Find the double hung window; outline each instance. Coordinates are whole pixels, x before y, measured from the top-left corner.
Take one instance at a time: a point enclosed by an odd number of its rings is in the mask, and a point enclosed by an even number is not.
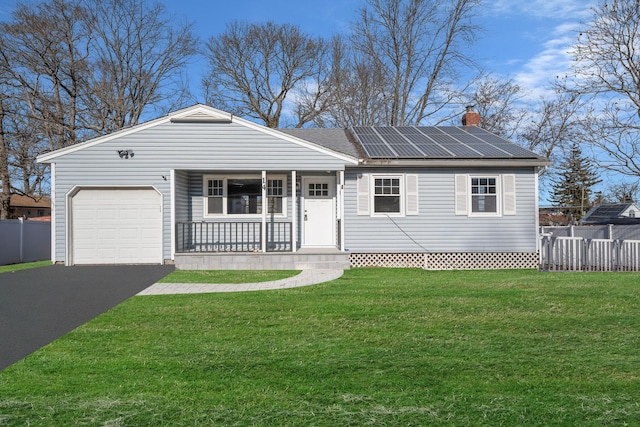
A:
[[[471,205],[473,213],[497,213],[497,181],[495,177],[471,177]]]
[[[516,215],[516,176],[513,174],[493,175],[473,175],[459,174],[455,176],[455,214],[459,215],[483,217],[498,217],[506,215]]]
[[[374,213],[389,214],[387,213],[401,214],[401,181],[400,177],[376,177],[374,180]]]
[[[376,174],[360,174],[357,178],[357,214],[375,217],[395,216],[400,217],[412,215],[418,215],[418,175],[414,174],[398,174],[394,175]]]

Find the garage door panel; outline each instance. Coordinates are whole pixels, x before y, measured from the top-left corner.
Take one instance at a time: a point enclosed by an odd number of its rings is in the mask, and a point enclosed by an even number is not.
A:
[[[154,189],[82,189],[72,198],[72,226],[73,240],[72,247],[74,264],[122,264],[145,263],[162,263],[162,230],[161,197]]]

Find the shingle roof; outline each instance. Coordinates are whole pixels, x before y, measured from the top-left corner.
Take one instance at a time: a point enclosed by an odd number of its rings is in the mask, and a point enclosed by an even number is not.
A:
[[[424,126],[420,127],[407,126],[403,127],[356,127],[349,129],[306,128],[286,129],[278,129],[280,131],[350,156],[366,159],[418,160],[431,159],[459,160],[507,159],[511,160],[522,159],[537,161],[544,165],[546,159],[527,149],[476,126]]]
[[[345,129],[333,128],[285,128],[277,130],[290,135],[316,144],[330,149],[337,152],[355,157],[359,157],[357,149],[349,138]]]
[[[51,201],[49,197],[45,196],[37,196],[34,198],[26,196],[15,194],[11,194],[10,204],[12,208],[16,208],[20,207],[27,208],[49,208],[51,205]]]

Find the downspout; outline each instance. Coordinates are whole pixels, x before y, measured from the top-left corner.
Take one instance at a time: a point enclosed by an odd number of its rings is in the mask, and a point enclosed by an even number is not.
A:
[[[50,204],[51,220],[50,224],[51,230],[50,229],[51,247],[51,260],[52,264],[56,264],[56,205],[57,207],[56,198],[56,184],[55,163],[50,163]]]
[[[171,230],[170,232],[171,240],[171,244],[170,259],[175,262],[176,238],[176,202],[175,195],[176,197],[175,178],[175,170],[171,168],[169,177],[170,183],[170,196],[171,200],[170,204],[171,208],[170,217]]]
[[[267,213],[268,209],[267,196],[267,181],[266,172],[264,169],[262,172],[262,185],[261,189],[262,199],[262,216],[261,239],[261,251],[265,254],[267,247]]]
[[[339,227],[340,243],[339,250],[344,252],[345,248],[345,244],[344,240],[345,236],[344,211],[344,189],[345,185],[344,174],[344,170],[340,170],[338,174],[338,200],[339,206],[338,213],[340,228]]]

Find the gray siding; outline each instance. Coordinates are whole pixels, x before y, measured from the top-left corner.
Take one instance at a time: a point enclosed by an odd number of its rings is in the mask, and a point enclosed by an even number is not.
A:
[[[535,173],[533,169],[414,169],[405,172],[418,175],[419,193],[419,215],[400,217],[371,217],[357,214],[356,195],[357,173],[399,173],[404,171],[385,169],[349,169],[345,174],[345,248],[354,253],[363,252],[535,252],[537,235],[536,224],[536,210]],[[516,174],[516,215],[496,217],[472,217],[455,215],[454,178],[457,174]]]
[[[191,202],[189,198],[189,176],[187,171],[175,171],[175,221],[191,221]]]
[[[153,186],[163,195],[163,257],[169,260],[171,253],[171,229],[170,170],[176,170],[176,219],[202,220],[202,173],[228,171],[283,171],[344,170],[345,161],[330,155],[237,124],[187,123],[166,123],[67,153],[54,159],[56,176],[55,208],[56,222],[55,236],[56,240],[55,261],[64,261],[66,252],[67,196],[75,186]],[[128,159],[120,159],[117,150],[133,150],[134,156]],[[187,174],[182,171],[203,171],[197,174]],[[188,199],[183,193],[188,188]]]

